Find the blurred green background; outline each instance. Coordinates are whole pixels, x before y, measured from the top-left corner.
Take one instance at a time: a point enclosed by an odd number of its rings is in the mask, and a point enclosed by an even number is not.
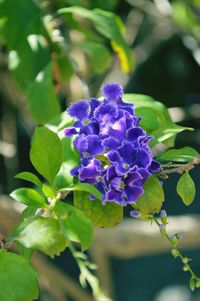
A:
[[[174,120],[183,125],[196,128],[193,132],[179,134],[176,143],[177,148],[188,145],[200,150],[200,0],[109,0],[105,1],[101,0],[0,0],[0,190],[1,194],[8,194],[21,183],[13,177],[19,171],[32,169],[28,156],[31,138],[35,125],[41,125],[50,122],[74,100],[99,95],[99,89],[103,83],[117,81],[123,85],[126,92],[146,94],[151,96],[167,105]],[[113,284],[117,301],[189,301],[200,300],[199,292],[192,295],[186,286],[187,277],[182,274],[180,266],[171,259],[169,254],[158,254],[154,256],[124,261],[111,257],[111,264],[113,272]],[[200,213],[199,196],[190,208],[185,208],[178,197],[170,191],[175,191],[175,178],[171,177],[165,185],[167,193],[165,208],[170,214]],[[67,274],[76,274],[74,265],[67,252],[62,259],[57,259],[57,264],[63,268],[62,262],[68,258]],[[194,261],[194,268],[198,271],[200,267],[199,250],[191,251]],[[199,180],[200,169],[198,168],[192,172],[197,185],[197,195],[200,195]],[[60,13],[60,9],[73,7],[66,13]],[[160,293],[165,287],[166,293]]]

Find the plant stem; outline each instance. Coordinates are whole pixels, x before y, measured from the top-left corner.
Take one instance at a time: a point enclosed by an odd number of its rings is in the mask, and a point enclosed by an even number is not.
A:
[[[91,273],[90,269],[91,269],[94,264],[88,262],[87,257],[85,254],[78,252],[76,250],[72,244],[70,242],[69,247],[69,248],[80,270],[80,282],[82,286],[82,287],[86,287],[86,286],[88,282],[92,290],[93,295],[96,301],[112,301],[111,299],[106,296],[105,295],[101,289],[99,285],[99,281],[95,275]]]
[[[160,229],[163,224],[159,222],[157,218],[154,216],[151,217],[151,218],[157,225],[158,226],[163,237],[167,238],[172,247],[172,254],[175,258],[178,257],[179,257],[182,262],[184,266],[183,269],[184,271],[188,271],[192,277],[194,279],[199,281],[199,277],[194,273],[189,263],[188,264],[189,260],[187,257],[184,257],[178,248],[178,239],[176,238],[174,239],[170,237],[166,230],[166,226],[164,231]]]
[[[177,173],[181,174],[185,172],[189,171],[195,167],[195,165],[196,165],[200,164],[200,156],[197,156],[191,161],[187,163],[183,164],[173,164],[163,165],[161,169],[157,174],[159,176],[164,179],[168,178],[168,175],[172,173]],[[163,167],[170,167],[167,169],[163,169]]]

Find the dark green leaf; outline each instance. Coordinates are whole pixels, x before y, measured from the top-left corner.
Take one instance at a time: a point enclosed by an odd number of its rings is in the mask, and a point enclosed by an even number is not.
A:
[[[73,13],[89,20],[92,21],[97,31],[107,38],[111,40],[111,44],[114,50],[118,55],[121,64],[121,68],[123,72],[127,73],[131,71],[133,64],[133,57],[131,49],[128,46],[123,37],[122,33],[124,30],[123,24],[120,18],[114,14],[110,12],[99,9],[90,10],[82,7],[76,6],[65,8],[59,10],[59,13]]]
[[[51,119],[56,116],[60,113],[60,106],[53,86],[52,71],[52,67],[50,63],[44,70],[40,71],[35,80],[31,85],[29,88],[28,93],[28,103],[29,109],[33,118],[38,124],[42,125],[49,121]]]
[[[27,40],[19,42],[16,50],[12,50],[9,54],[9,68],[17,83],[24,92],[27,93],[30,86],[34,82],[36,77],[40,71],[44,70],[48,65],[50,61],[50,54],[45,41],[43,37],[38,42],[37,50],[33,50]]]
[[[29,0],[29,3],[25,0],[20,0],[15,3],[15,9],[13,9],[13,0],[1,0],[0,5],[0,18],[5,18],[6,20],[3,26],[2,30],[6,40],[10,48],[14,49],[19,43],[19,34],[21,33],[20,37],[20,41],[25,40],[28,35],[32,34],[36,34],[40,32],[41,28],[41,13],[39,8],[33,0]],[[29,24],[29,26],[26,25]]]
[[[89,218],[96,227],[113,227],[120,223],[122,221],[123,217],[123,207],[115,203],[106,203],[104,206],[99,200],[93,201],[92,202],[89,198],[89,194],[85,192],[74,192],[74,203],[75,207],[83,211],[85,215]]]
[[[5,301],[29,301],[36,300],[39,296],[39,290],[37,278],[37,274],[36,272],[26,259],[13,253],[0,250],[0,281],[1,285],[0,294],[0,300]]]
[[[185,205],[189,206],[193,201],[195,197],[196,192],[195,185],[190,175],[189,176],[189,172],[185,172],[180,178],[177,184],[177,192],[182,199]]]
[[[37,249],[50,256],[58,255],[66,248],[67,244],[67,240],[61,232],[58,222],[56,219],[50,217],[46,218],[38,216],[31,219],[25,221],[15,228],[13,237],[12,238],[17,241],[25,247],[32,249]]]
[[[62,231],[66,238],[72,241],[80,243],[82,247],[82,250],[87,250],[92,242],[93,236],[93,226],[91,222],[83,213],[83,212],[77,209],[70,205],[61,202],[57,202],[55,209],[56,213],[57,212],[59,224]]]
[[[0,19],[4,20],[1,25],[1,37],[4,43],[10,51],[9,56],[9,67],[17,82],[23,90],[26,90],[29,85],[40,71],[50,62],[50,53],[47,46],[47,42],[44,36],[44,31],[42,19],[42,11],[36,3],[32,0],[27,1],[25,0],[15,1],[15,9],[13,9],[13,0],[2,0],[0,3]],[[18,41],[20,36],[20,42]]]
[[[148,131],[148,134],[152,135],[155,137],[149,142],[152,147],[157,144],[159,143],[163,143],[168,146],[173,146],[174,144],[175,138],[177,134],[185,130],[193,130],[193,129],[180,126],[175,124],[172,120],[169,114],[167,109],[162,103],[155,100],[149,96],[145,95],[137,94],[125,94],[123,98],[125,102],[131,103],[135,105],[136,110],[143,108],[149,108],[154,111],[155,114],[157,115],[158,127],[150,131]]]
[[[13,191],[10,195],[13,199],[26,205],[29,206],[37,208],[41,208],[46,206],[47,204],[45,200],[42,195],[35,190],[30,188],[21,188]]]
[[[164,152],[158,157],[157,156],[157,160],[162,161],[169,161],[184,162],[188,162],[192,161],[195,157],[199,156],[199,153],[194,149],[190,147],[184,147],[180,149],[171,149]]]
[[[162,186],[156,176],[151,176],[144,184],[144,194],[138,199],[136,203],[136,204],[132,206],[137,210],[144,216],[152,215],[160,212],[162,205],[164,201],[164,192]]]
[[[40,188],[42,187],[42,183],[36,175],[30,172],[20,172],[22,173],[18,173],[15,177],[16,178],[28,181],[36,185],[37,186],[41,187]]]
[[[93,195],[93,196],[97,198],[96,199],[101,201],[102,199],[102,195],[97,188],[96,189],[93,185],[86,183],[78,183],[80,184],[75,184],[73,185],[60,190],[61,191],[83,191],[88,192]]]
[[[74,72],[73,68],[72,63],[68,57],[64,54],[63,53],[61,54],[57,54],[56,60],[59,70],[62,82],[63,81],[69,80],[74,73]]]
[[[36,128],[36,130],[32,141],[30,153],[30,158],[33,165],[40,174],[52,184],[56,175],[59,170],[63,160],[63,150],[61,142],[57,134],[44,127]]]

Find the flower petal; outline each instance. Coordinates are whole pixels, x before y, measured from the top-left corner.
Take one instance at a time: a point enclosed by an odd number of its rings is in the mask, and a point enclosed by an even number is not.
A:
[[[87,118],[89,113],[89,102],[86,100],[81,100],[81,101],[74,103],[69,107],[67,111],[70,116],[73,117],[77,118],[79,120],[83,120]]]
[[[118,100],[119,97],[122,97],[123,93],[123,87],[117,83],[109,83],[105,85],[103,85],[103,87],[101,89],[102,92],[105,97],[109,100]]]

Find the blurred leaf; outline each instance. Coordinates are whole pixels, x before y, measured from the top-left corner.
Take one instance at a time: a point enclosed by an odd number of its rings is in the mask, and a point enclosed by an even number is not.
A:
[[[44,42],[43,44],[39,43],[37,49],[33,51],[27,41],[21,41],[18,46],[16,50],[12,50],[9,54],[9,68],[11,71],[20,88],[26,92],[29,87],[29,86],[35,79],[39,72],[43,70],[48,64],[50,61],[50,56],[49,51],[46,44]]]
[[[148,132],[149,135],[153,135],[155,137],[149,143],[151,147],[159,143],[163,143],[168,146],[173,146],[174,144],[175,138],[177,134],[185,130],[194,130],[191,128],[183,127],[178,125],[174,123],[173,122],[169,114],[167,109],[162,103],[155,100],[149,96],[145,95],[137,94],[125,94],[123,98],[125,102],[131,103],[135,105],[136,110],[143,108],[149,108],[154,111],[154,112],[157,116],[158,126],[156,129],[149,131]]]
[[[93,8],[99,8],[104,10],[113,11],[116,7],[119,1],[120,0],[109,0],[105,1],[99,0],[94,0],[90,2],[92,3],[91,4]]]
[[[5,44],[10,51],[9,56],[9,66],[17,82],[21,88],[26,90],[30,83],[43,68],[47,65],[50,60],[50,53],[47,46],[47,41],[45,40],[42,19],[42,11],[35,1],[29,0],[30,1],[20,0],[16,2],[13,10],[13,0],[0,0],[0,20],[4,20],[3,24],[1,24],[1,35],[2,43]]]
[[[65,13],[72,13],[76,14],[93,22],[95,27],[98,32],[107,38],[111,40],[111,44],[114,50],[118,54],[120,61],[122,71],[126,73],[130,72],[132,70],[133,62],[133,57],[132,52],[125,41],[122,34],[122,23],[119,17],[111,12],[105,11],[98,9],[90,10],[82,7],[76,6],[64,8],[57,11],[62,14]]]
[[[55,207],[55,212],[56,210],[58,216],[58,220],[61,230],[66,237],[68,239],[72,241],[80,243],[82,247],[82,251],[88,249],[92,242],[93,236],[93,226],[91,222],[88,218],[86,218],[82,211],[79,210],[70,205],[66,204],[62,202],[57,202],[56,206]]]
[[[78,47],[88,55],[90,59],[89,62],[91,63],[92,67],[96,73],[100,73],[107,69],[108,69],[111,64],[111,60],[112,58],[110,53],[107,48],[103,45],[99,43],[87,42],[85,42],[78,45]]]
[[[32,183],[41,188],[42,187],[42,183],[36,175],[30,172],[20,172],[22,173],[17,173],[19,174],[15,175],[15,178],[24,180]]]
[[[37,249],[50,256],[58,255],[65,249],[67,245],[67,241],[64,235],[62,234],[57,219],[38,216],[33,218],[26,220],[15,228],[14,231],[13,239],[17,241],[25,247],[33,249]]]
[[[74,71],[72,63],[67,55],[63,53],[59,54],[57,54],[56,59],[57,66],[58,66],[62,81],[64,81],[69,80],[74,73]]]
[[[28,249],[23,246],[19,243],[17,241],[17,248],[18,246],[20,256],[24,257],[26,260],[30,262],[31,258],[33,254],[33,250],[32,249]]]
[[[102,199],[102,195],[97,188],[94,188],[96,187],[92,185],[87,183],[79,183],[74,185],[73,185],[60,190],[61,191],[84,191],[88,192],[95,197],[96,197],[97,200],[101,201]]]
[[[65,127],[69,127],[74,123],[74,119],[71,117],[65,112],[63,112],[50,120],[44,125],[47,127],[51,130],[55,132],[57,132],[62,131]]]
[[[29,188],[20,188],[15,190],[9,195],[13,198],[13,199],[26,205],[29,206],[37,208],[41,208],[46,206],[47,204],[45,200],[36,190]]]
[[[192,203],[195,197],[196,192],[195,185],[190,175],[189,176],[189,172],[185,172],[180,178],[177,184],[177,192],[182,199],[184,204],[188,206]]]
[[[22,211],[20,221],[22,221],[27,218],[34,216],[37,210],[37,208],[35,207],[29,206],[27,207]]]
[[[33,137],[31,147],[30,154],[30,158],[33,165],[36,169],[44,178],[48,180],[51,185],[52,185],[55,177],[60,168],[63,161],[63,150],[61,142],[57,134],[44,127],[40,127],[42,128],[37,128]]]
[[[52,75],[51,64],[49,64],[45,69],[38,74],[35,80],[30,86],[28,90],[28,103],[29,109],[31,113],[32,118],[39,124],[44,124],[54,117],[58,115],[60,112],[60,107],[54,88],[52,79]]]
[[[36,34],[40,33],[41,27],[41,11],[39,7],[33,0],[18,0],[15,4],[14,10],[13,8],[13,0],[0,0],[0,18],[6,18],[6,22],[4,23],[3,32],[5,38],[10,48],[13,49],[19,44],[19,34],[20,36],[20,41],[25,40],[29,34]]]
[[[169,161],[184,162],[188,162],[192,161],[195,157],[199,156],[199,153],[194,149],[190,147],[184,147],[180,149],[171,149],[164,152],[158,157],[156,159],[160,161]]]
[[[144,217],[146,216],[155,214],[160,212],[162,205],[164,201],[164,192],[162,186],[160,182],[157,178],[156,176],[151,176],[144,184],[144,192],[142,196],[138,199],[135,205],[132,205],[135,209],[139,211]]]
[[[36,300],[39,296],[39,288],[38,284],[37,277],[38,276],[36,272],[26,259],[20,256],[13,253],[4,251],[5,250],[0,250],[0,281],[1,285],[0,296],[0,300],[5,301],[29,301]]]
[[[74,192],[74,203],[75,207],[83,211],[85,215],[89,218],[96,227],[113,227],[120,223],[122,221],[123,217],[123,207],[113,202],[112,203],[108,203],[108,201],[104,206],[100,201],[96,200],[90,200],[89,198],[89,194],[85,192]]]
[[[199,3],[196,3],[194,2],[196,1],[187,1],[175,0],[177,1],[173,1],[172,6],[173,10],[172,11],[172,16],[176,23],[180,26],[187,32],[189,31],[191,33],[199,39],[200,37],[200,30],[199,13],[198,11],[199,7]],[[195,4],[196,4],[196,8],[195,5]]]

